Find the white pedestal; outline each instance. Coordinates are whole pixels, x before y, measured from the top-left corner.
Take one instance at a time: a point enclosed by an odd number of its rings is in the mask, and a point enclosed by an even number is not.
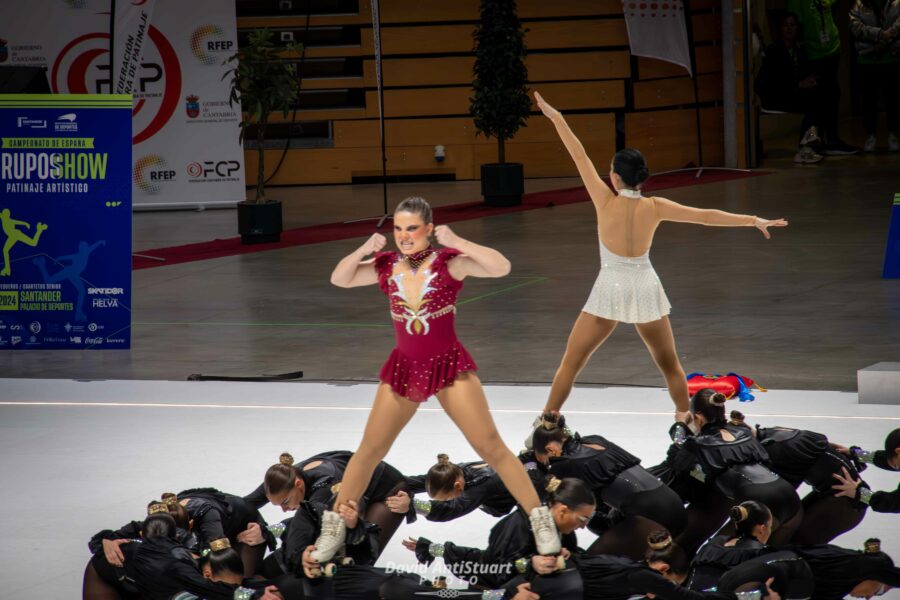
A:
[[[858,371],[858,403],[863,404],[895,404],[900,405],[900,362],[880,362]]]

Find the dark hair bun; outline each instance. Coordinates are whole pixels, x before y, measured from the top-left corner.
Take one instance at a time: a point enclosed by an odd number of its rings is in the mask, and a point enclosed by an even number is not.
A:
[[[287,452],[283,452],[279,457],[279,463],[286,466],[292,466],[294,462],[294,458],[291,454]]]
[[[735,524],[740,523],[746,520],[749,516],[749,512],[747,508],[743,506],[739,505],[731,508],[730,511],[730,516],[732,520]]]
[[[649,177],[650,172],[648,168],[646,166],[639,168],[636,172],[637,185],[639,185],[646,181]]]
[[[638,150],[631,148],[624,148],[616,153],[613,158],[613,171],[620,176],[625,184],[633,188],[638,186],[648,179],[650,173],[645,158]]]
[[[664,550],[673,544],[672,536],[669,531],[663,529],[659,530],[656,530],[650,533],[647,538],[647,545],[653,550]]]
[[[449,457],[446,453],[442,453],[437,455],[437,464],[440,465],[449,465],[450,463]]]
[[[724,394],[717,392],[710,397],[710,403],[716,405],[720,406],[724,406],[727,401],[727,397]]]

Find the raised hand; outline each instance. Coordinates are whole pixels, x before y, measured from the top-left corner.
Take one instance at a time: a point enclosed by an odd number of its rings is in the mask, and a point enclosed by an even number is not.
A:
[[[458,248],[459,244],[463,239],[457,235],[446,225],[439,225],[435,227],[434,232],[435,237],[438,243],[445,247],[454,248]]]
[[[767,231],[768,227],[784,227],[788,226],[788,221],[782,219],[770,220],[759,218],[756,219],[755,227],[759,229],[765,237],[767,239],[771,239],[771,234]]]
[[[364,256],[378,252],[385,247],[387,240],[381,233],[374,233],[358,250],[362,251]]]
[[[547,103],[536,90],[533,95],[536,102],[537,106],[541,111],[544,115],[552,120],[560,116],[559,111],[554,108]]]

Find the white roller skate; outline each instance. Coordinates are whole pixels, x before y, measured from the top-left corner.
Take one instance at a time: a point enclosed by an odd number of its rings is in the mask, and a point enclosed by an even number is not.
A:
[[[532,509],[529,517],[538,553],[547,556],[556,555],[560,553],[561,549],[561,539],[549,509],[547,506],[540,506]]]
[[[316,549],[310,555],[311,558],[323,565],[332,559],[345,546],[346,532],[346,525],[344,521],[337,512],[331,511],[324,511],[322,517],[322,525],[320,534],[314,545]]]

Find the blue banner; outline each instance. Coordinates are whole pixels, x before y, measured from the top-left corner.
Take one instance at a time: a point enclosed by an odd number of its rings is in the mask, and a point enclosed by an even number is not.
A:
[[[131,197],[132,103],[130,95],[0,95],[0,217],[2,248],[0,268],[0,349],[131,348],[131,259],[132,201]]]
[[[895,193],[889,227],[883,271],[883,278],[890,278],[895,279],[900,278],[900,193]]]

